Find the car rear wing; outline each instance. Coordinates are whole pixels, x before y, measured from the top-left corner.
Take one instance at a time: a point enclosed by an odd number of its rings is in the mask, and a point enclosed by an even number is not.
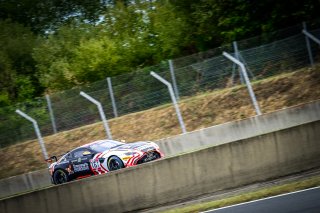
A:
[[[57,156],[52,156],[49,158],[44,160],[47,161],[45,162],[52,163],[54,159],[56,163],[57,159]]]
[[[54,155],[47,159],[45,159],[46,162],[51,163],[53,162],[53,159],[56,163],[58,161],[58,157],[60,157],[68,153],[69,151],[66,153],[62,153],[64,154],[58,155],[59,156]]]

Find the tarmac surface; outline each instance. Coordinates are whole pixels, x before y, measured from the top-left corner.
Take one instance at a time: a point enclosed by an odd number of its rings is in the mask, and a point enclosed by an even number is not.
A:
[[[152,213],[161,212],[172,209],[177,208],[182,208],[186,206],[218,200],[224,199],[230,197],[248,193],[262,189],[269,188],[269,187],[278,186],[297,181],[302,181],[313,177],[320,176],[320,167],[315,169],[306,171],[300,173],[282,177],[268,181],[255,183],[241,187],[227,190],[219,191],[214,193],[188,199],[189,200],[182,200],[179,202],[166,204],[166,205],[155,206],[155,207],[138,211],[136,212],[147,213]],[[320,199],[318,196],[318,204]],[[320,213],[320,210],[316,211]],[[296,211],[299,212],[304,212],[302,211]],[[272,212],[271,210],[267,212]]]
[[[239,204],[208,211],[202,212],[205,213],[248,213],[252,212],[267,213],[271,212],[280,213],[293,213],[297,212],[312,213],[316,213],[320,212],[320,187],[313,188],[290,193],[284,194],[267,198]]]

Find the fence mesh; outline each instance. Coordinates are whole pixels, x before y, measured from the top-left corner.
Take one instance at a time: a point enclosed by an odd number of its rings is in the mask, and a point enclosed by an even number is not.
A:
[[[284,30],[237,42],[239,52],[238,57],[245,65],[251,80],[259,80],[285,72],[289,72],[310,65],[305,36],[301,33],[302,25],[298,25]],[[241,76],[238,67],[222,55],[223,50],[236,57],[233,44],[227,44],[218,48],[173,60],[174,71],[180,98],[192,96],[208,91],[236,86],[242,84]],[[152,70],[167,80],[171,82],[171,78],[168,61],[154,66],[111,78],[112,87],[119,117],[120,116],[148,109],[171,102],[167,87],[149,74]],[[101,121],[97,107],[78,94],[83,91],[102,103],[107,119],[114,117],[107,79],[85,86],[49,95],[55,122],[58,132],[71,129]],[[14,112],[19,109],[38,121],[42,135],[54,134],[46,97],[41,97],[31,102],[18,104],[14,106],[0,108],[0,147],[36,138],[32,124]],[[319,46],[311,41],[311,47],[314,60],[319,62]],[[308,31],[319,38],[320,34],[320,29],[313,29]],[[246,100],[250,102],[248,94]]]

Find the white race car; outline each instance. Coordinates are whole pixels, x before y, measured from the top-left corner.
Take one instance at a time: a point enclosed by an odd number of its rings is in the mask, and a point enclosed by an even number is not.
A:
[[[130,143],[125,143],[113,140],[99,140],[79,147],[65,154],[58,160],[56,156],[50,157],[47,162],[57,161],[50,164],[49,170],[52,178],[51,179],[53,184],[61,184],[72,180],[105,173],[123,168],[129,167],[155,160],[164,157],[163,153],[159,150],[159,146],[153,142],[145,141]]]

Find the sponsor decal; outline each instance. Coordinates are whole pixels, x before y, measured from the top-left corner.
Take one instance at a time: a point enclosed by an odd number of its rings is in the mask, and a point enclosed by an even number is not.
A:
[[[157,158],[157,156],[152,152],[148,153],[147,152],[146,159],[145,157],[144,162],[152,161],[153,160]]]
[[[89,170],[89,167],[87,163],[83,163],[85,164],[80,164],[72,166],[74,167],[74,171],[77,172],[88,170]]]
[[[89,151],[84,151],[83,154],[83,156],[90,155],[92,153]]]
[[[126,156],[121,158],[123,159],[121,160],[125,161],[129,160],[132,156]]]

